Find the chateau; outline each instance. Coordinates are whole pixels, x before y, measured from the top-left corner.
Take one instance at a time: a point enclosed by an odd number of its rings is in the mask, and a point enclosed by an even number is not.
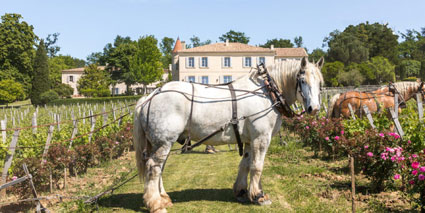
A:
[[[187,49],[185,43],[177,39],[172,54],[173,55],[171,68],[172,72],[172,79],[175,81],[185,81],[212,84],[226,83],[236,79],[250,72],[252,68],[261,63],[270,64],[278,61],[290,59],[300,60],[308,55],[304,48],[274,48],[272,45],[271,48],[264,48],[241,43],[232,43],[230,42],[210,44]]]

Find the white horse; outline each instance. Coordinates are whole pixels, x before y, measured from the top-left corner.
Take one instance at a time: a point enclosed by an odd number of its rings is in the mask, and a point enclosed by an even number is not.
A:
[[[189,122],[191,107],[192,84],[187,82],[170,82],[147,97],[143,97],[137,102],[134,120],[134,145],[140,178],[145,180],[144,191],[144,203],[151,212],[166,212],[166,207],[172,206],[171,200],[164,189],[161,175],[167,158],[174,143],[183,140],[188,137],[190,128],[190,136],[192,140],[196,141],[206,136],[229,123],[232,117],[232,105],[227,85],[212,87],[194,83],[194,97],[192,118]],[[282,115],[272,106],[272,101],[265,88],[263,79],[258,73],[254,72],[231,82],[236,91],[238,117],[252,115],[241,121],[240,119],[238,129],[244,146],[243,155],[239,167],[239,172],[233,187],[234,192],[238,200],[244,199],[262,205],[272,204],[270,200],[263,192],[260,181],[265,156],[273,134],[277,133],[281,127]],[[320,70],[324,61],[322,57],[316,64],[308,62],[305,57],[300,61],[294,60],[284,61],[267,67],[272,78],[276,83],[280,92],[289,105],[293,104],[296,100],[302,102],[309,113],[314,113],[320,110],[320,85],[324,82]],[[222,145],[236,142],[234,130],[231,126],[226,125],[224,130],[207,140],[204,144],[211,145]],[[257,91],[251,94],[240,90]],[[250,172],[250,178],[249,189],[247,178]],[[299,87],[296,83],[298,78]]]

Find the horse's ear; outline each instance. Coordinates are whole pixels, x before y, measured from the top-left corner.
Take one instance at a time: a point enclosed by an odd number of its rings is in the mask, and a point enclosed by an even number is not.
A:
[[[305,57],[303,57],[301,61],[301,68],[305,68],[307,64],[307,58]]]
[[[316,65],[320,70],[323,66],[324,62],[324,57],[322,56],[316,64]]]

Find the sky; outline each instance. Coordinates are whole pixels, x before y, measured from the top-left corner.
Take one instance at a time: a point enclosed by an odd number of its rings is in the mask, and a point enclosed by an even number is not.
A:
[[[41,38],[46,38],[48,34],[60,33],[58,44],[61,48],[60,54],[67,55],[83,59],[93,52],[101,52],[106,44],[112,42],[117,35],[130,36],[133,40],[145,35],[153,35],[159,40],[166,36],[175,39],[179,36],[181,40],[188,42],[193,35],[200,37],[201,41],[209,39],[213,42],[219,42],[218,37],[232,29],[243,32],[250,38],[249,44],[256,45],[265,43],[267,39],[280,38],[293,40],[295,36],[303,36],[304,45],[310,52],[316,48],[321,48],[325,37],[331,32],[337,29],[341,31],[349,25],[355,25],[368,21],[372,23],[377,22],[383,24],[388,23],[395,33],[404,32],[408,29],[415,29],[419,31],[425,24],[425,1],[419,0],[398,1],[394,0],[358,0],[354,1],[336,0],[306,0],[302,1],[270,0],[253,1],[248,0],[148,0],[8,0],[0,0],[0,15],[7,13],[17,13],[23,15],[23,20],[32,25],[36,34]]]

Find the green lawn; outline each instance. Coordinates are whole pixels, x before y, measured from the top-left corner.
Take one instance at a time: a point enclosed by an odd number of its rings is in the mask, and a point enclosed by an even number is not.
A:
[[[264,191],[270,195],[273,202],[271,206],[261,206],[238,203],[233,195],[232,188],[235,179],[240,158],[236,151],[229,151],[227,146],[217,147],[222,151],[216,154],[205,154],[201,151],[202,146],[191,153],[181,154],[177,151],[180,146],[175,146],[166,166],[163,177],[165,187],[173,202],[174,206],[166,210],[170,212],[347,212],[351,211],[350,190],[350,178],[347,174],[347,160],[343,159],[335,161],[329,161],[313,157],[313,153],[300,146],[297,142],[290,142],[288,146],[279,146],[276,138],[272,143],[267,156],[262,181]],[[98,208],[99,212],[146,212],[142,199],[143,186],[137,178],[117,190],[111,195],[106,196],[100,199],[97,206],[91,206],[79,205],[82,211]],[[358,183],[358,190],[361,194],[358,199],[358,212],[388,210],[403,210],[406,206],[399,207],[389,206],[384,203],[397,203],[401,196],[385,197],[367,194],[368,180],[359,178]],[[115,171],[124,164],[128,165],[132,162],[119,162],[115,161],[104,165],[104,173]],[[92,189],[79,191],[78,194],[93,194],[101,190],[94,181]],[[62,206],[62,210],[76,209],[75,204],[68,203]],[[127,159],[134,162],[134,152]],[[96,172],[87,174],[96,179]],[[102,171],[99,167],[96,171]]]

